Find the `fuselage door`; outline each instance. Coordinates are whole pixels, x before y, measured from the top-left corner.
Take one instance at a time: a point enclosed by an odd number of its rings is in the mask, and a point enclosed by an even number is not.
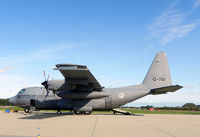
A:
[[[31,107],[35,107],[35,99],[31,99],[30,101],[30,105]]]
[[[111,109],[112,107],[112,98],[110,97],[106,97],[105,100],[105,109]]]

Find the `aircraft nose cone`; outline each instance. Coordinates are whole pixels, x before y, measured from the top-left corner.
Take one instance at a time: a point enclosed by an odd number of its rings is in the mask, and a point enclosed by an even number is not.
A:
[[[10,99],[9,97],[9,103],[14,104],[12,105],[16,104],[16,98],[15,97],[11,97]]]

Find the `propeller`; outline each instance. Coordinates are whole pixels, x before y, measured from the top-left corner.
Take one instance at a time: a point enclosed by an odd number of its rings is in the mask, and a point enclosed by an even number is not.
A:
[[[45,81],[40,84],[43,85],[45,88],[47,93],[43,101],[45,101],[50,92],[48,89],[48,83],[50,76],[49,74],[47,78],[46,77],[46,73],[44,69],[43,73]],[[55,91],[53,91],[54,97],[55,100]],[[52,79],[53,81],[53,78]]]
[[[43,73],[45,81],[40,84],[43,85],[45,88],[47,93],[43,101],[45,101],[50,92],[48,89],[48,81],[50,76],[48,75],[47,79],[46,77],[46,73],[44,69]]]
[[[45,88],[47,91],[48,89],[48,81],[50,76],[48,75],[47,79],[46,76],[46,74],[45,69],[43,72],[45,81],[41,83]]]

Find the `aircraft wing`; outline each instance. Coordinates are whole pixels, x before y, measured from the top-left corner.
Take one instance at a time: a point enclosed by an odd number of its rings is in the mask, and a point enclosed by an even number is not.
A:
[[[182,88],[182,86],[176,85],[171,85],[173,86],[168,86],[159,88],[151,89],[150,93],[154,95],[162,94],[166,94],[168,92],[173,92],[177,90]]]
[[[57,64],[55,70],[59,70],[68,82],[73,85],[78,85],[86,88],[95,90],[96,91],[101,91],[103,87],[102,87],[92,74],[86,66],[82,65],[66,64]]]

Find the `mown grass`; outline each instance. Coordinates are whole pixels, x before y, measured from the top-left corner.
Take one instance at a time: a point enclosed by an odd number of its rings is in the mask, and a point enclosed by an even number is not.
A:
[[[145,110],[130,108],[124,108],[121,110],[132,112],[130,113],[139,114],[200,114],[200,111],[187,111],[171,110],[155,110],[153,111]],[[11,109],[21,111],[25,110],[24,109],[19,107],[11,106],[7,107],[8,106],[4,107],[0,107],[0,110],[5,111],[6,109],[10,109],[11,111]],[[113,113],[113,111],[95,111],[92,113]],[[40,110],[43,112],[56,112],[56,110]],[[68,110],[62,110],[62,112],[71,112]]]
[[[148,110],[134,109],[126,108],[121,109],[127,111],[128,111],[132,113],[134,113],[138,114],[136,113],[141,114],[200,114],[200,111],[187,111],[173,110],[156,110],[152,111]]]
[[[11,109],[15,110],[22,111],[24,110],[24,108],[13,106],[7,106],[3,107],[4,106],[0,107],[0,110],[7,110],[5,109],[13,110]]]

